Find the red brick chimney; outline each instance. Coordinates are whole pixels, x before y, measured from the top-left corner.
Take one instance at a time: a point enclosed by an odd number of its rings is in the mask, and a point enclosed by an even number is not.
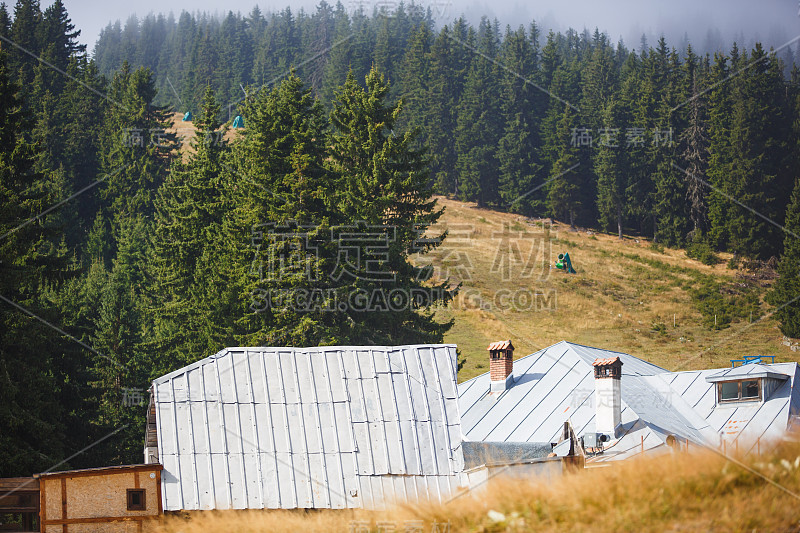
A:
[[[490,354],[490,392],[507,390],[511,386],[513,366],[513,354],[514,348],[510,340],[491,343],[487,349]]]

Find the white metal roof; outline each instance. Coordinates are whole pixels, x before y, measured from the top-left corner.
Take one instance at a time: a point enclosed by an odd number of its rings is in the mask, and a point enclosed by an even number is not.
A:
[[[743,365],[744,369],[722,374],[734,379],[740,379],[744,376],[765,377],[776,380],[774,388],[765,391],[766,397],[763,401],[718,404],[716,398],[715,383],[707,378],[720,376],[720,369],[667,373],[657,376],[658,379],[668,384],[674,396],[681,398],[691,410],[707,422],[711,430],[717,433],[727,446],[734,447],[745,453],[758,448],[761,444],[784,437],[791,418],[800,414],[800,391],[794,386],[800,374],[800,366],[796,363],[776,363],[765,365]]]
[[[715,382],[748,378],[766,378],[782,380],[787,380],[789,376],[776,370],[775,363],[770,365],[766,364],[746,364],[735,367],[725,369],[705,376],[707,382]]]
[[[164,510],[271,508],[379,508],[394,499],[445,498],[456,489],[463,462],[456,379],[456,347],[452,345],[419,345],[394,347],[230,348],[153,381],[152,392],[156,410],[159,458],[164,467],[162,477]]]
[[[761,441],[782,435],[791,417],[800,413],[800,393],[793,389],[795,372],[800,369],[796,363],[766,365],[770,372],[793,376],[767,395],[764,401],[733,406],[716,406],[713,383],[707,382],[705,377],[720,373],[722,369],[672,373],[630,355],[563,342],[514,361],[512,386],[500,394],[489,394],[489,373],[479,376],[458,385],[462,427],[466,440],[500,442],[557,442],[564,422],[570,420],[578,436],[595,430],[594,382],[592,362],[597,359],[619,356],[622,361],[622,432],[598,461],[619,459],[664,446],[669,434],[702,445],[719,446],[723,439],[734,442],[741,437],[748,449]]]

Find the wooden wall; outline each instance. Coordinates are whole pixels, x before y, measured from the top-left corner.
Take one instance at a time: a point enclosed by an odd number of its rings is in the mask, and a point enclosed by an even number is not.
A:
[[[45,533],[124,532],[136,532],[142,530],[143,521],[162,515],[161,484],[161,465],[151,464],[40,474],[40,505],[41,531]],[[127,510],[127,489],[145,489],[145,509],[137,511]]]

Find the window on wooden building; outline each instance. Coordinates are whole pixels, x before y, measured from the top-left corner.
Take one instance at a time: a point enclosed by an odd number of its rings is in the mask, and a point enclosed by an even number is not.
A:
[[[146,510],[146,493],[145,489],[127,489],[127,510],[132,511],[137,511]]]

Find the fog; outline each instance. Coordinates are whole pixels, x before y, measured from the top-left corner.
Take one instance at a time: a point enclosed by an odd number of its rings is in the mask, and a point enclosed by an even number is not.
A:
[[[418,0],[421,4],[430,6],[439,24],[445,23],[462,14],[474,24],[484,15],[498,19],[502,26],[509,24],[515,27],[535,20],[545,34],[550,29],[563,31],[570,27],[580,30],[597,28],[607,33],[614,43],[622,38],[629,48],[639,48],[641,35],[645,34],[650,45],[663,33],[672,46],[683,47],[686,37],[698,50],[711,51],[728,46],[734,40],[750,47],[756,40],[777,47],[800,35],[799,5],[797,0],[738,0],[734,1],[712,0],[611,0],[603,2],[584,0],[537,2],[530,3],[517,0]],[[175,0],[168,2],[156,0],[139,0],[135,2],[102,2],[83,0],[66,0],[65,4],[76,26],[82,30],[81,41],[92,48],[102,28],[118,18],[124,22],[133,13],[141,18],[152,12],[177,15],[184,10],[224,14],[229,10],[248,13],[257,2],[250,0],[232,0],[222,3],[217,0]],[[295,12],[301,8],[312,12],[317,0],[270,0],[257,3],[263,12],[280,10],[289,5]],[[342,0],[348,10],[360,5],[369,13],[375,5],[391,8],[401,0]],[[327,0],[334,5],[336,0]]]

